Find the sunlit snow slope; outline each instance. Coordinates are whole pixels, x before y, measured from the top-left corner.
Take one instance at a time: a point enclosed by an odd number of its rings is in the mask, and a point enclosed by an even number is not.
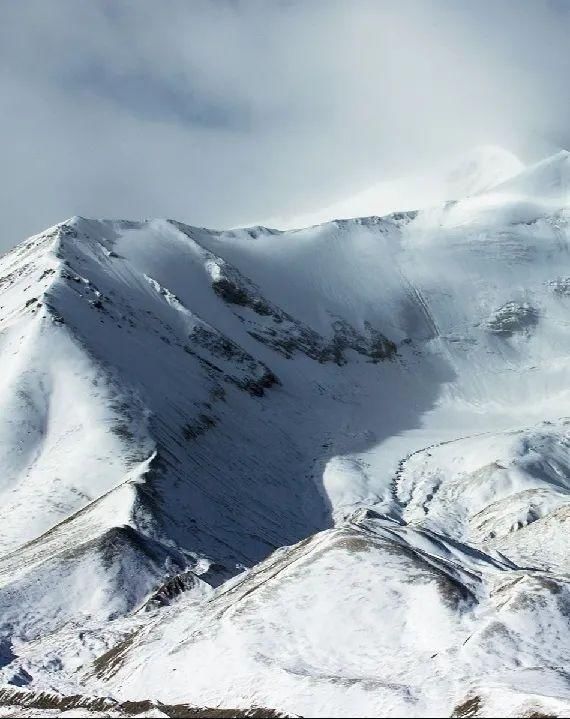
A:
[[[339,218],[355,218],[373,215],[383,215],[393,212],[424,208],[483,192],[516,175],[524,169],[522,162],[512,153],[500,147],[484,144],[457,158],[443,162],[419,173],[383,181],[319,210],[291,217],[276,218],[268,224],[282,228],[290,228],[313,225]]]
[[[220,233],[160,219],[142,223],[72,219],[24,242],[0,261],[0,451],[2,455],[0,565],[0,679],[15,692],[0,694],[0,716],[29,701],[43,717],[38,691],[114,699],[119,702],[150,699],[146,715],[169,716],[160,703],[247,709],[256,706],[302,716],[470,716],[563,714],[570,709],[569,626],[570,411],[570,155],[562,152],[531,167],[505,169],[504,156],[482,185],[464,187],[463,198],[418,211],[334,222],[300,230],[280,231],[257,227]]]

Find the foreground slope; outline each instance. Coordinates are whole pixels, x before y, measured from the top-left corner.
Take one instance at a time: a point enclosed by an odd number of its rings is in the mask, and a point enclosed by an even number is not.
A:
[[[564,667],[569,655],[566,643],[552,644],[552,637],[565,633],[568,589],[564,581],[450,541],[443,535],[392,521],[362,509],[348,523],[315,536],[294,548],[278,552],[243,579],[200,604],[183,600],[148,624],[137,628],[112,652],[102,656],[85,679],[102,692],[110,688],[121,697],[142,696],[152,686],[154,696],[167,703],[185,699],[229,706],[271,705],[287,712],[310,716],[447,716],[470,700],[486,710],[491,696],[497,713],[552,710],[561,696],[568,700]]]
[[[260,227],[221,233],[162,220],[137,223],[72,219],[27,242],[2,259],[2,418],[4,555],[0,558],[3,680],[9,685],[125,701],[247,708],[257,705],[308,716],[555,714],[567,712],[570,696],[567,674],[568,581],[566,522],[570,505],[568,411],[570,358],[569,155],[561,152],[505,181],[500,167],[493,186],[429,210],[345,221],[285,233]]]

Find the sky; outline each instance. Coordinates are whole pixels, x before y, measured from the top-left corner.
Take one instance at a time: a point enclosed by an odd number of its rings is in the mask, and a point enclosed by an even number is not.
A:
[[[169,217],[195,225],[221,228],[265,222],[268,218],[294,216],[328,205],[380,181],[407,174],[483,143],[498,144],[522,154],[535,152],[541,140],[567,149],[570,143],[570,0],[448,0],[159,0],[0,0],[0,251],[72,215],[126,218]]]

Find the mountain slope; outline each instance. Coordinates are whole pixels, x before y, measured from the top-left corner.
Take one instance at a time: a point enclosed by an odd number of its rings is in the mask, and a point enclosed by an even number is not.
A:
[[[373,512],[361,511],[342,526],[317,535],[296,547],[278,552],[243,579],[198,605],[182,601],[136,633],[111,657],[102,657],[90,681],[99,680],[103,691],[110,687],[122,697],[140,696],[151,683],[161,701],[197,700],[241,706],[269,702],[282,710],[308,716],[342,715],[447,716],[468,699],[493,693],[502,713],[516,707],[528,709],[540,694],[546,695],[565,679],[566,646],[552,647],[544,635],[547,615],[553,631],[563,631],[565,620],[562,610],[568,591],[564,583],[448,540],[446,536],[389,521]],[[519,689],[502,706],[497,686],[501,684]],[[186,683],[187,671],[192,671],[191,687]]]
[[[371,388],[384,393],[382,378],[400,376],[396,344],[367,321],[354,328],[351,315],[329,314],[329,325],[304,322],[265,298],[260,289],[235,267],[203,246],[213,234],[161,221],[144,224],[96,222],[76,219],[50,230],[4,258],[6,270],[4,354],[10,372],[4,386],[4,443],[9,470],[4,479],[5,557],[0,560],[0,573],[5,580],[6,632],[19,627],[27,636],[34,626],[57,628],[69,620],[83,622],[86,612],[95,622],[131,610],[170,575],[190,569],[214,584],[267,555],[273,549],[331,524],[331,504],[315,473],[337,445],[366,446],[361,417],[345,420],[358,437],[346,438],[344,427],[338,427],[338,400],[326,391],[333,386],[349,402]],[[94,576],[111,586],[94,608],[92,592],[81,593],[69,606],[64,598],[71,589],[55,593],[54,606],[33,610],[38,601],[30,587],[61,581],[64,574],[74,586],[84,581],[83,563],[100,567]],[[135,557],[127,574],[136,573],[139,562],[147,579],[127,595],[105,556],[123,556],[117,542]],[[12,616],[13,596],[21,596],[29,609]],[[69,554],[76,558],[69,576]]]
[[[96,697],[247,709],[255,705],[303,715],[451,715],[566,711],[570,695],[565,673],[567,606],[568,433],[570,268],[566,154],[559,153],[505,181],[502,167],[476,193],[423,211],[349,220],[284,232],[261,227],[219,232],[159,219],[141,223],[74,218],[22,244],[0,262],[1,451],[4,461],[0,582],[2,680],[10,685]]]

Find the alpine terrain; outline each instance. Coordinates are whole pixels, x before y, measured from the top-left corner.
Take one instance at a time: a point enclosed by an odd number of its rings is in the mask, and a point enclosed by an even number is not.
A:
[[[161,219],[141,222],[72,218],[28,239],[0,259],[0,716],[111,716],[172,717],[231,716],[558,716],[570,713],[570,154],[563,151],[528,167],[502,149],[484,147],[435,181],[377,187],[338,209],[346,218],[364,206],[368,215],[285,231],[260,226],[220,232]]]

